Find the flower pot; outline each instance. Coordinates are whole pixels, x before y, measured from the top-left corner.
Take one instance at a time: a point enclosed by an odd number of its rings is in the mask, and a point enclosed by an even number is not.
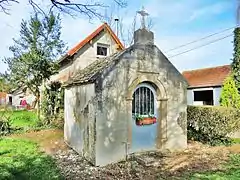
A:
[[[155,124],[157,121],[155,117],[145,117],[147,118],[140,119],[136,119],[136,125],[140,126],[147,125]]]

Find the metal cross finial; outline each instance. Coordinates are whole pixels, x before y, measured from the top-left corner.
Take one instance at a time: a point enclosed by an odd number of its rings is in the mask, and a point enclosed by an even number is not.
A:
[[[142,29],[145,29],[146,28],[145,21],[145,16],[146,16],[150,15],[144,10],[144,8],[143,6],[141,11],[138,11],[136,12],[142,16],[141,23]]]

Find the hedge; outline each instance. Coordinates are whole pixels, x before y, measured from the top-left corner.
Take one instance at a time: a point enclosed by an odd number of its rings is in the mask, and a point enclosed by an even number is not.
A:
[[[227,144],[231,142],[227,135],[240,129],[240,111],[236,109],[232,108],[223,107],[215,106],[188,106],[187,110],[188,128],[188,139],[191,139],[206,143],[213,145],[222,144]]]

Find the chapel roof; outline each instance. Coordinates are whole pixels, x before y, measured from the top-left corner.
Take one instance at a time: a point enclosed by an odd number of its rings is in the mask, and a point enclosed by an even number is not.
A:
[[[182,73],[189,85],[189,88],[212,87],[217,86],[222,86],[225,79],[230,73],[231,71],[231,66],[229,65],[224,65],[222,66],[212,67],[208,68],[185,71]]]
[[[92,63],[86,67],[84,69],[80,70],[64,84],[65,88],[67,86],[77,85],[81,84],[90,83],[94,82],[101,73],[104,70],[110,66],[119,59],[120,55],[121,55],[126,51],[124,50],[115,53],[109,56],[104,58],[100,58]]]

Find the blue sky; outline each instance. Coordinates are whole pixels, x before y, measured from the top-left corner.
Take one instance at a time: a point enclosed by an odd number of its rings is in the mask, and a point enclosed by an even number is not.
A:
[[[155,34],[155,42],[162,51],[168,57],[207,43],[216,39],[232,34],[233,29],[217,35],[210,38],[173,51],[168,52],[168,50],[178,46],[192,41],[227,28],[234,27],[236,22],[235,12],[236,10],[236,0],[141,0],[129,0],[127,7],[118,11],[114,8],[113,13],[115,16],[119,15],[123,21],[124,32],[126,32],[130,29],[137,10],[144,6],[146,10],[150,14],[153,24],[152,30]],[[225,39],[204,47],[169,59],[180,71],[191,69],[201,68],[226,64],[230,64],[233,51],[233,43],[232,45],[233,36]],[[12,5],[10,15],[0,12],[0,32],[1,36],[0,51],[0,58],[6,57],[11,55],[7,48],[13,43],[12,38],[17,38],[19,34],[20,23],[23,18],[27,19],[32,11],[31,7],[23,2],[22,3]],[[62,38],[67,44],[69,48],[74,45],[85,37],[101,24],[101,21],[95,20],[90,22],[86,17],[79,16],[74,18],[64,15],[62,18]],[[3,72],[8,68],[4,63],[0,62],[0,72]],[[104,10],[109,13],[112,12],[108,9]],[[137,22],[136,29],[140,26]],[[139,17],[135,21],[140,22]]]

